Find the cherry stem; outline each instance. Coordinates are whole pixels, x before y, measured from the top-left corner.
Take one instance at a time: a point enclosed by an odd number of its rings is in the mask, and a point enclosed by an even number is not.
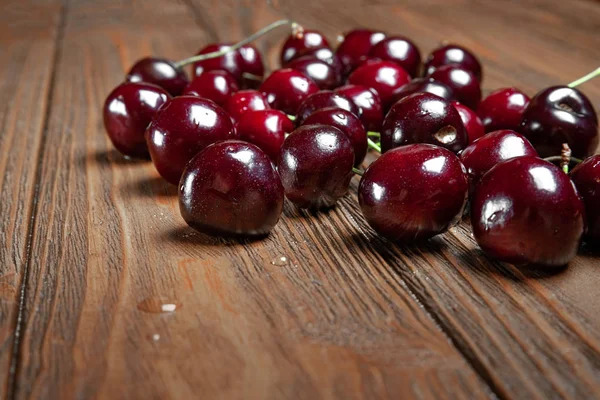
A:
[[[295,121],[296,120],[296,116],[288,114],[286,114],[288,118],[292,121]]]
[[[285,25],[290,25],[295,31],[299,25],[291,20],[283,19],[272,23],[237,43],[218,51],[193,56],[175,63],[175,67],[179,68],[192,63],[209,59],[220,57],[230,52],[236,51],[236,50],[268,33],[272,30]]]
[[[367,134],[368,137],[373,137],[380,138],[380,133],[378,132],[372,131],[368,131]]]
[[[600,67],[578,79],[568,84],[567,86],[571,88],[574,88],[581,84],[582,84],[598,76],[600,76]]]
[[[381,153],[381,148],[378,144],[374,142],[371,139],[367,139],[368,145],[370,148],[380,153]]]
[[[544,158],[544,160],[552,162],[555,161],[560,161],[560,166],[563,171],[567,174],[569,173],[569,167],[571,162],[575,162],[573,163],[578,164],[583,161],[581,159],[575,158],[571,156],[572,152],[568,144],[563,142],[562,146],[561,155],[559,156],[555,156]]]
[[[363,176],[364,172],[364,171],[357,168],[352,168],[352,170],[356,175]]]

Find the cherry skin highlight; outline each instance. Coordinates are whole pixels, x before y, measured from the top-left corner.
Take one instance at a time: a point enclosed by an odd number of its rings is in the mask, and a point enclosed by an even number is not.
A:
[[[342,94],[331,91],[320,91],[309,96],[305,99],[297,110],[295,122],[297,126],[302,125],[305,119],[313,113],[318,110],[330,107],[334,107],[346,110],[357,116],[360,116],[360,110],[349,98]]]
[[[322,209],[332,207],[337,200],[346,194],[353,174],[352,169],[354,162],[354,151],[350,139],[340,130],[332,126],[320,125],[303,125],[292,132],[285,140],[282,147],[278,163],[278,169],[285,192],[286,197],[299,208]]]
[[[468,182],[464,167],[453,153],[440,147],[427,144],[413,144],[394,149],[382,155],[367,168],[360,182],[358,192],[359,202],[364,216],[370,226],[379,234],[393,241],[409,242],[427,239],[445,231],[460,219],[467,199]]]
[[[447,85],[441,82],[439,82],[428,77],[424,78],[417,78],[395,91],[393,95],[392,104],[414,93],[430,93],[443,98],[449,101],[454,100],[454,95],[451,88]]]
[[[311,50],[323,48],[330,48],[329,44],[323,34],[314,30],[303,30],[293,33],[287,38],[282,47],[280,58],[281,65],[285,66],[292,60],[307,53]]]
[[[321,124],[336,127],[346,134],[351,141],[354,151],[355,157],[354,165],[357,166],[361,164],[365,157],[368,149],[367,134],[359,118],[354,114],[344,109],[333,107],[329,107],[318,110],[309,115],[303,122],[304,125],[308,125]]]
[[[429,93],[417,93],[408,96],[394,104],[388,113],[384,121],[381,133],[381,146],[383,153],[397,147],[417,143],[428,143],[442,147],[456,153],[468,146],[468,137],[460,116],[457,110],[451,103],[440,97]]]
[[[315,58],[311,56],[304,56],[295,59],[288,63],[287,66],[302,73],[315,82],[320,89],[325,90],[333,89],[341,85],[342,78],[340,74],[335,70],[333,66],[326,62]]]
[[[460,102],[453,101],[452,104],[456,109],[460,116],[468,136],[468,142],[473,143],[477,139],[483,136],[485,133],[484,127],[482,122],[475,112],[469,108],[459,103]]]
[[[395,62],[414,78],[417,77],[421,63],[421,56],[418,48],[413,42],[406,38],[398,36],[388,37],[372,47],[368,55],[371,58],[377,58],[382,60]]]
[[[196,77],[183,91],[183,95],[198,96],[214,101],[218,106],[224,106],[233,93],[235,93],[239,89],[235,79],[232,75],[225,71],[219,70],[214,70],[210,71],[207,71]]]
[[[160,107],[169,100],[170,96],[163,88],[152,84],[126,82],[116,87],[108,96],[104,103],[103,114],[104,125],[110,139],[117,150],[125,156],[137,158],[149,158],[148,148],[144,136],[145,130]]]
[[[282,111],[269,109],[265,110],[246,112],[237,125],[237,132],[241,140],[252,143],[260,148],[275,162],[278,158],[281,146],[284,141],[286,133],[291,133],[294,129],[294,124]]]
[[[189,81],[183,69],[176,67],[172,61],[165,59],[152,57],[148,57],[140,60],[130,69],[126,77],[126,81],[131,82],[144,82],[154,84],[159,86],[166,90],[172,96],[177,96],[181,94]]]
[[[236,133],[231,119],[224,110],[209,100],[193,96],[180,96],[170,100],[161,107],[148,127],[145,134],[148,147],[152,160],[158,172],[164,179],[173,184],[178,184],[182,173],[188,161],[207,146],[218,141],[236,138]]]
[[[279,220],[283,208],[284,194],[280,179],[269,158],[256,145],[236,140],[229,140],[212,144],[191,159],[182,175],[179,190],[179,205],[181,214],[185,221],[193,228],[208,235],[230,237],[247,236],[263,236],[268,234]]]
[[[379,132],[384,118],[383,109],[380,97],[374,90],[366,86],[358,85],[348,85],[335,89],[335,92],[345,96],[351,100],[360,110],[360,118],[363,124],[368,131],[374,131]]]
[[[429,77],[445,84],[451,89],[455,100],[474,110],[478,108],[481,98],[481,93],[480,82],[477,80],[475,75],[468,70],[454,65],[446,65],[436,69]]]
[[[454,65],[459,66],[473,73],[480,82],[482,79],[482,69],[481,64],[475,55],[464,47],[456,45],[445,45],[430,53],[425,62],[425,75],[430,75],[437,69],[446,65]]]
[[[588,230],[586,235],[585,240],[594,245],[600,245],[600,155],[595,155],[585,160],[572,170],[571,174],[571,178],[584,202],[586,212],[587,226]]]
[[[515,88],[502,88],[491,93],[480,102],[477,113],[481,119],[487,133],[488,132],[504,129],[516,130],[520,130],[520,125],[523,113],[529,103],[530,99],[525,93]]]
[[[259,91],[263,93],[270,107],[280,110],[291,115],[295,115],[300,105],[308,96],[319,91],[318,86],[310,79],[300,72],[292,69],[287,68],[275,71],[261,84]]]
[[[266,99],[263,94],[255,90],[242,90],[233,94],[228,98],[224,108],[234,121],[239,121],[243,115],[249,111],[263,110],[270,109]]]
[[[386,35],[382,32],[365,29],[355,29],[345,34],[342,41],[337,48],[336,52],[344,68],[344,75],[347,75],[355,69],[359,64],[368,59],[368,56],[373,46],[385,39]]]
[[[394,92],[410,82],[410,75],[403,69],[396,64],[390,61],[367,61],[360,66],[348,77],[348,83],[356,85],[363,85],[374,89],[380,96],[384,109],[387,109],[392,104]]]
[[[556,267],[565,265],[576,256],[585,228],[585,216],[584,205],[568,175],[558,167],[544,160],[534,157],[526,156],[511,159],[495,166],[486,173],[476,187],[471,202],[471,222],[475,239],[483,251],[490,256],[501,261],[518,265],[530,264],[545,267]]]

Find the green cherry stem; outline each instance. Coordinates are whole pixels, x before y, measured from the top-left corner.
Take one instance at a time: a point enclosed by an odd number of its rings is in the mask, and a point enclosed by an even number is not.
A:
[[[600,67],[578,79],[568,84],[567,86],[571,88],[574,88],[598,76],[600,76]]]
[[[555,156],[544,158],[544,160],[552,162],[553,161],[560,161],[560,166],[563,171],[567,174],[569,173],[569,167],[572,161],[573,162],[578,165],[582,160],[575,158],[571,156],[572,152],[568,144],[567,143],[563,143],[561,152],[561,156]]]
[[[364,172],[364,171],[357,168],[352,168],[352,170],[356,175],[363,176]]]
[[[378,132],[372,131],[368,131],[367,134],[368,137],[371,137],[380,138],[380,133]]]
[[[380,153],[381,153],[381,148],[378,144],[374,142],[371,139],[367,139],[368,145],[370,148]]]
[[[295,121],[296,120],[296,116],[288,114],[286,114],[288,118],[292,121]]]

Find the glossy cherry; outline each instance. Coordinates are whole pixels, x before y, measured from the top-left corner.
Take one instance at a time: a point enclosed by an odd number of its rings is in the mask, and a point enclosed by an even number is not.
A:
[[[474,111],[456,101],[453,101],[452,104],[456,109],[460,116],[468,136],[468,142],[473,143],[477,139],[483,136],[485,132],[483,125],[480,119]]]
[[[131,82],[144,82],[154,84],[163,88],[173,96],[177,96],[181,94],[189,81],[183,69],[177,68],[173,62],[169,60],[160,58],[148,57],[140,60],[130,69],[126,77],[126,81]]]
[[[352,169],[354,162],[354,151],[350,139],[340,130],[332,126],[320,125],[303,125],[292,132],[283,143],[278,163],[278,169],[285,192],[286,197],[297,206],[301,208],[321,209],[333,206],[337,200],[346,194],[353,174]]]
[[[225,111],[232,117],[234,121],[239,121],[242,116],[249,111],[262,110],[270,109],[270,108],[264,95],[260,92],[256,90],[241,90],[231,95],[227,100],[224,107]]]
[[[564,86],[554,86],[540,91],[530,102],[523,114],[519,131],[531,142],[542,157],[547,157],[560,154],[563,142],[570,146],[573,157],[582,158],[593,155],[599,143],[598,126],[598,120],[592,104],[586,96],[578,90]]]
[[[380,61],[374,60],[363,63],[348,77],[348,83],[357,85],[361,85],[373,88],[380,95],[384,110],[393,104],[393,93],[403,86],[410,82],[410,76],[406,71],[396,64],[390,61]]]
[[[296,32],[294,32],[287,38],[282,47],[280,57],[281,66],[286,66],[289,61],[306,54],[311,50],[323,48],[330,48],[329,43],[322,33],[314,30],[309,30],[301,29]]]
[[[315,58],[311,56],[303,56],[290,61],[287,65],[287,67],[294,69],[302,73],[315,82],[319,88],[324,90],[333,89],[340,86],[342,79],[341,75],[335,70],[333,66],[326,62]]]
[[[287,115],[278,110],[270,110],[263,110],[247,112],[240,120],[236,127],[240,139],[254,144],[260,148],[275,162],[278,158],[281,146],[284,141],[286,133],[291,133],[294,129],[294,125]]]
[[[344,109],[333,107],[318,110],[309,115],[303,122],[304,125],[310,125],[319,124],[333,126],[339,129],[349,137],[352,143],[355,155],[354,162],[355,166],[360,165],[366,156],[368,146],[367,141],[367,133],[359,118],[354,114]]]
[[[184,90],[183,95],[189,95],[202,97],[213,101],[220,106],[224,106],[233,93],[235,93],[239,88],[234,77],[226,71],[220,70],[214,70],[210,71],[207,71],[196,77]]]
[[[431,93],[450,101],[454,99],[454,96],[452,90],[448,85],[427,77],[425,78],[418,78],[414,79],[394,92],[393,97],[392,104],[414,93]]]
[[[447,65],[457,65],[473,73],[480,82],[482,79],[482,69],[481,64],[475,55],[464,47],[452,44],[448,44],[438,48],[428,55],[424,65],[425,75],[431,75],[437,68]]]
[[[453,153],[440,147],[426,144],[414,144],[391,150],[380,157],[369,166],[360,181],[358,192],[359,203],[365,218],[371,227],[379,234],[393,241],[410,242],[429,238],[445,231],[459,220],[467,199],[468,182],[464,167]]]
[[[344,67],[344,74],[347,75],[360,64],[367,59],[372,47],[381,41],[385,39],[386,35],[382,32],[365,29],[355,29],[345,34],[336,51],[337,54]]]
[[[360,110],[360,118],[363,124],[368,131],[380,131],[384,116],[383,112],[383,108],[380,97],[376,91],[366,86],[358,85],[348,85],[335,89],[335,92],[345,96],[351,100]]]
[[[309,77],[296,70],[288,68],[275,71],[262,83],[259,89],[266,98],[271,107],[282,111],[288,114],[295,115],[300,105],[308,96],[319,91],[318,87]]]
[[[283,189],[278,175],[267,155],[256,146],[245,141],[229,140],[213,144],[207,147],[193,158],[186,167],[181,179],[179,190],[179,204],[181,215],[190,226],[203,233],[218,236],[260,236],[268,234],[278,221],[282,211],[284,198]]]
[[[391,61],[396,63],[400,66],[414,78],[418,75],[421,64],[421,56],[418,48],[413,42],[406,38],[398,36],[394,36],[392,37],[388,37],[381,41],[372,47],[368,55],[371,58],[378,58],[382,60]]]
[[[149,158],[148,148],[144,136],[145,130],[158,110],[171,96],[162,88],[153,84],[126,82],[116,87],[106,98],[103,109],[104,126],[110,139],[119,152],[126,156],[138,158]]]
[[[301,53],[294,59],[289,61],[288,63],[300,57],[304,58],[312,57],[310,58],[316,59],[327,62],[330,66],[331,65],[339,76],[343,76],[343,66],[338,56],[328,47],[322,48],[316,48],[308,49]],[[285,64],[284,67],[288,67]]]
[[[518,89],[514,88],[503,88],[493,92],[483,99],[479,105],[477,111],[486,131],[489,132],[503,129],[518,130],[520,125],[523,113],[529,103],[530,99],[527,95]]]
[[[571,174],[571,178],[575,185],[584,203],[586,212],[587,228],[586,240],[595,245],[600,245],[600,155],[595,155],[585,160],[572,170]]]
[[[484,252],[501,261],[519,265],[528,264],[550,267],[565,265],[576,255],[585,229],[585,213],[583,203],[568,176],[558,167],[544,160],[534,157],[526,156],[511,159],[495,166],[486,173],[476,187],[471,202],[471,222],[475,239]]]
[[[472,72],[456,65],[446,65],[438,68],[428,76],[431,78],[447,85],[452,91],[454,99],[474,110],[477,108],[481,100],[481,92],[480,83]]]
[[[417,143],[428,143],[443,147],[456,153],[468,146],[468,137],[460,116],[455,107],[448,101],[438,96],[428,93],[415,93],[395,103],[388,113],[384,121],[381,133],[381,146],[383,153],[399,146]]]
[[[264,77],[265,70],[262,55],[256,47],[250,44],[247,44],[238,49],[240,56],[241,81],[241,86],[245,88],[251,88],[255,89],[259,87]]]
[[[295,123],[298,126],[302,124],[306,118],[314,112],[318,110],[330,107],[334,107],[346,110],[358,116],[360,115],[360,110],[349,98],[342,94],[331,91],[324,91],[326,90],[312,94],[305,99],[297,110]]]
[[[231,119],[224,110],[211,101],[203,98],[192,96],[180,96],[172,99],[162,106],[155,116],[145,133],[150,155],[157,170],[162,177],[172,184],[177,184],[186,165],[190,159],[207,146],[215,142],[235,138],[236,134]]]
[[[204,71],[223,70],[228,72],[235,78],[238,83],[241,83],[242,79],[242,70],[241,65],[243,61],[239,51],[234,51],[225,53],[223,56],[200,61],[193,64],[194,75],[197,76],[201,75]],[[210,53],[224,50],[230,47],[232,45],[228,43],[229,44],[210,44],[201,49],[198,53],[198,55]]]

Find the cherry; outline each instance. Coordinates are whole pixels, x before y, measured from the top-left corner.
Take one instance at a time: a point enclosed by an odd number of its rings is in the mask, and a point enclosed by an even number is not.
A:
[[[456,109],[460,116],[468,136],[468,142],[473,143],[477,139],[483,136],[485,132],[482,121],[480,119],[474,111],[456,101],[453,101],[452,104]]]
[[[343,66],[338,56],[329,48],[315,48],[307,49],[301,53],[295,58],[289,61],[288,64],[297,58],[307,58],[309,57],[323,61],[327,63],[333,67],[335,71],[339,76],[343,76]],[[287,65],[284,66],[287,67]]]
[[[501,261],[519,265],[530,264],[549,267],[566,265],[576,254],[585,229],[585,217],[584,206],[574,186],[567,175],[558,167],[545,160],[530,156],[511,159],[495,166],[485,174],[476,188],[471,203],[471,222],[475,239],[484,252]]]
[[[394,104],[388,113],[384,121],[381,133],[381,146],[383,153],[399,146],[416,143],[430,143],[447,149],[457,153],[468,145],[468,137],[459,114],[455,107],[448,101],[438,96],[428,93],[416,93],[406,97]]]
[[[336,53],[340,59],[344,67],[344,75],[348,74],[353,70],[361,63],[367,59],[369,53],[374,45],[385,39],[386,35],[382,32],[365,29],[355,29],[345,34],[342,41],[337,48]]]
[[[285,138],[285,134],[294,130],[294,124],[282,111],[269,109],[265,110],[251,111],[244,114],[237,126],[237,131],[241,139],[252,143],[262,149],[272,160],[276,161]]]
[[[301,28],[289,35],[283,45],[280,56],[281,65],[284,66],[290,61],[300,56],[305,54],[310,50],[330,47],[328,42],[322,33],[314,30],[305,30]]]
[[[503,88],[490,93],[487,97],[482,100],[478,107],[477,112],[482,121],[486,131],[489,132],[503,129],[518,130],[521,122],[523,112],[529,103],[530,99],[527,95],[518,89],[514,88]]]
[[[600,155],[595,155],[586,159],[571,171],[571,178],[584,202],[586,212],[587,228],[586,240],[596,245],[600,244]]]
[[[295,123],[298,126],[302,124],[306,118],[314,112],[323,108],[334,107],[346,110],[358,116],[360,115],[360,110],[347,96],[331,91],[320,91],[309,96],[304,100],[297,110]]]
[[[354,151],[354,166],[360,165],[366,156],[368,146],[367,141],[367,133],[360,120],[356,115],[344,109],[333,107],[329,107],[318,110],[309,115],[304,121],[302,125],[310,125],[319,124],[333,126],[339,129],[350,138]]]
[[[163,88],[173,96],[177,96],[181,94],[188,83],[188,79],[183,69],[177,67],[172,61],[166,59],[151,57],[140,59],[131,69],[126,76],[126,81],[131,82],[144,82],[154,84]]]
[[[204,71],[217,70],[223,70],[228,72],[234,76],[238,82],[241,80],[241,75],[242,73],[240,65],[242,61],[240,53],[236,51],[226,52],[223,56],[204,60],[193,63],[193,67],[195,76],[201,75]],[[199,55],[225,50],[232,46],[229,44],[218,44],[214,43],[206,46],[197,53]]]
[[[238,49],[240,56],[240,68],[242,73],[241,80],[242,87],[255,89],[259,87],[264,75],[265,69],[261,54],[255,46],[248,44]]]
[[[340,130],[332,126],[320,125],[303,125],[292,132],[285,140],[282,146],[278,164],[278,169],[287,198],[297,206],[301,208],[321,209],[333,206],[337,200],[346,194],[353,174],[352,170],[354,163],[354,151],[350,139]]]
[[[460,159],[466,168],[473,188],[480,180],[483,175],[494,166],[502,162],[513,158],[525,156],[531,156],[535,157],[538,155],[536,151],[526,138],[514,131],[510,130],[501,130],[489,133],[475,141],[462,151],[460,155]]]
[[[318,86],[310,79],[300,72],[292,69],[287,68],[275,71],[262,83],[259,89],[263,94],[272,108],[278,109],[288,114],[295,115],[298,108],[302,102],[310,95],[319,91]]]
[[[393,97],[392,104],[400,100],[409,95],[416,93],[431,93],[450,101],[454,99],[454,95],[451,88],[447,85],[441,82],[439,82],[428,77],[424,78],[417,78],[395,91]]]
[[[217,141],[235,138],[236,134],[231,119],[224,110],[211,101],[203,98],[192,96],[182,96],[171,99],[161,107],[148,127],[145,134],[150,154],[157,171],[164,179],[173,184],[177,184],[186,165],[191,158],[207,146]]]
[[[241,90],[231,95],[225,104],[224,108],[234,121],[239,121],[243,115],[249,111],[262,110],[270,109],[266,99],[263,94],[255,90]]]
[[[421,240],[429,238],[445,231],[459,220],[467,199],[468,180],[464,167],[453,153],[440,147],[426,144],[416,144],[394,149],[382,155],[367,168],[359,184],[358,196],[361,209],[369,225],[379,234],[391,240],[404,242]]]
[[[531,142],[542,157],[547,157],[560,154],[563,142],[570,146],[573,157],[584,158],[594,154],[599,142],[597,117],[592,104],[586,96],[578,90],[564,86],[553,86],[545,89],[536,94],[523,113],[520,132]]]
[[[211,71],[207,71],[198,76],[187,86],[183,92],[183,95],[189,95],[202,97],[213,101],[220,106],[224,106],[227,101],[231,96],[235,92],[239,89],[235,79],[232,75],[225,71],[221,70],[213,70]]]
[[[454,99],[472,109],[477,109],[481,99],[481,92],[480,83],[474,74],[468,70],[455,65],[446,65],[438,68],[432,73],[429,76],[433,79],[443,83],[450,87],[454,95]]]
[[[396,64],[390,61],[381,61],[373,60],[364,63],[351,73],[348,79],[348,83],[352,84],[361,85],[373,88],[380,95],[384,110],[390,107],[393,100],[393,93],[400,88],[410,82],[410,75],[403,69]]]
[[[480,82],[482,79],[482,68],[480,63],[476,56],[468,50],[461,46],[449,44],[442,46],[430,53],[425,63],[425,75],[431,75],[437,68],[447,65],[452,65],[459,66],[473,73]]]
[[[245,142],[234,140],[227,140],[209,146],[192,158],[182,175],[179,190],[179,205],[181,214],[188,225],[203,233],[218,236],[260,236],[268,234],[278,221],[282,211],[284,198],[283,189],[278,175],[267,155],[256,146]]]
[[[312,56],[305,56],[296,58],[288,63],[286,66],[302,73],[315,82],[320,89],[333,89],[340,86],[342,78],[340,74],[336,72],[333,66],[326,62],[318,59]]]
[[[413,42],[406,38],[398,36],[389,37],[379,42],[370,49],[368,56],[371,58],[378,58],[382,60],[391,61],[395,62],[406,71],[414,78],[418,75],[421,62],[421,56],[418,48]]]
[[[345,96],[351,100],[360,110],[360,119],[367,130],[376,132],[380,131],[384,115],[381,100],[376,91],[368,87],[360,85],[348,85],[335,89],[335,92]]]

